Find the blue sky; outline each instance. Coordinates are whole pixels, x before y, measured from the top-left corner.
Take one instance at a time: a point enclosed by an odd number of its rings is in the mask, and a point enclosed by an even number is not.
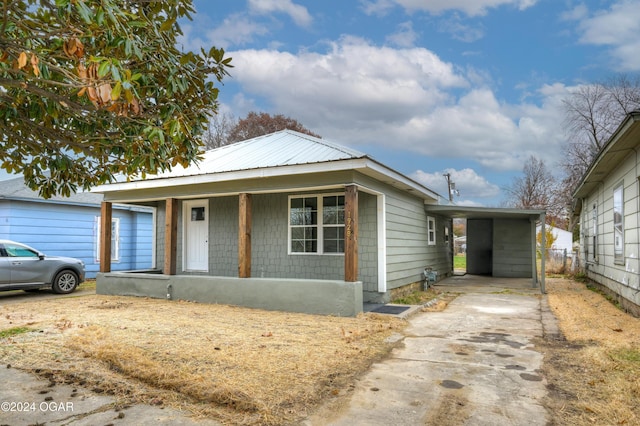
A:
[[[221,110],[242,119],[250,110],[288,115],[323,137],[370,154],[377,160],[445,195],[447,183],[442,173],[450,173],[460,193],[454,200],[463,205],[499,206],[506,197],[502,189],[522,173],[523,163],[533,154],[555,170],[565,139],[562,100],[572,88],[623,72],[640,72],[640,0],[587,1],[551,0],[193,0],[198,12],[192,21],[181,22],[184,35],[179,40],[184,50],[223,46],[235,67],[220,89]]]
[[[532,154],[545,161],[550,168],[556,168],[566,136],[564,132],[562,102],[569,89],[620,73],[640,71],[640,1],[502,0],[194,0],[198,12],[193,21],[183,23],[184,36],[180,40],[186,50],[214,45],[226,49],[235,67],[221,88],[221,109],[241,119],[251,110],[288,115],[323,137],[365,152],[378,160],[446,195],[446,181],[442,173],[450,173],[461,194],[454,201],[467,205],[499,206],[505,197],[502,189],[522,173],[523,162]]]

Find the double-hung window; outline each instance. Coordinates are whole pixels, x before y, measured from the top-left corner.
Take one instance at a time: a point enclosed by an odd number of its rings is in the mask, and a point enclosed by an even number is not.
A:
[[[613,214],[614,236],[614,262],[619,263],[624,262],[624,198],[623,183],[613,189]]]
[[[289,250],[291,254],[339,254],[344,253],[344,232],[345,224],[344,195],[336,195],[331,194],[327,195],[289,196]]]
[[[436,222],[434,217],[428,217],[427,220],[428,230],[427,228],[428,238],[428,245],[435,245],[436,243]]]

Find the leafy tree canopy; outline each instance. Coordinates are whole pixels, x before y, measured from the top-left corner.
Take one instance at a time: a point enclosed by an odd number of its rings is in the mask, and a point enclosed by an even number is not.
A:
[[[221,82],[231,64],[223,50],[215,48],[197,53],[179,51],[175,39],[181,32],[178,21],[194,12],[191,0],[3,0],[0,11],[0,166],[10,172],[23,174],[28,186],[47,198],[55,194],[69,195],[73,191],[112,181],[117,173],[127,176],[165,171],[178,164],[187,165],[197,159],[200,136],[217,107],[218,90],[209,77]]]
[[[264,112],[260,113],[254,112],[249,112],[245,118],[239,120],[235,126],[230,131],[228,136],[227,143],[233,143],[275,132],[287,129],[310,135],[316,137],[320,138],[320,136],[314,133],[305,127],[295,119],[279,114],[273,116]]]

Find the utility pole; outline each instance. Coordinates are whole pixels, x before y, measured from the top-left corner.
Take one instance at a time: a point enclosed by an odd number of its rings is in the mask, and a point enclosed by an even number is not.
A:
[[[453,197],[451,184],[452,184],[450,177],[450,173],[446,173],[442,175],[446,178],[447,182],[448,194],[448,198],[450,202],[453,202]]]

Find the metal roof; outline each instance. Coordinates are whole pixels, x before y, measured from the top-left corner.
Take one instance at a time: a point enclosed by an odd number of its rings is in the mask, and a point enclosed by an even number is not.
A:
[[[202,160],[185,168],[178,166],[168,172],[155,175],[147,175],[146,179],[136,178],[126,182],[117,182],[98,186],[92,191],[108,194],[108,199],[128,202],[130,200],[120,197],[115,193],[144,189],[161,188],[166,189],[170,187],[238,181],[247,179],[286,176],[333,171],[357,170],[364,174],[420,197],[429,202],[438,201],[443,198],[434,191],[375,160],[366,154],[326,140],[289,130],[277,132],[211,150],[204,152]]]
[[[203,160],[186,168],[177,165],[172,171],[153,176],[148,176],[147,179],[188,176],[265,168],[318,163],[341,160],[365,158],[365,154],[334,143],[301,133],[289,130],[285,130],[258,137],[204,152]]]
[[[0,181],[0,199],[39,201],[45,201],[63,204],[69,203],[78,204],[88,204],[99,205],[103,199],[102,195],[89,192],[81,192],[73,193],[68,197],[56,195],[48,199],[43,199],[37,192],[32,190],[26,185],[23,177],[16,178]]]

